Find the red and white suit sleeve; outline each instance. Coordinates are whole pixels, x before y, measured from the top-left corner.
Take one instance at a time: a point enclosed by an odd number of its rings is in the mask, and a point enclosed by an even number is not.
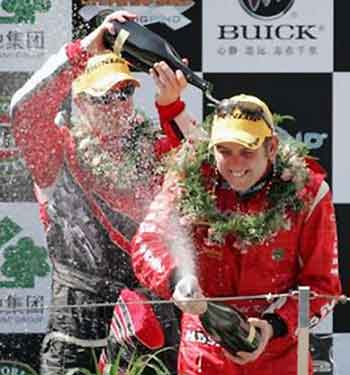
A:
[[[298,285],[303,286],[310,286],[311,291],[323,295],[339,295],[341,292],[338,270],[338,253],[337,234],[334,209],[331,196],[328,185],[325,181],[322,181],[315,197],[305,218],[300,238],[299,253],[299,261],[300,269],[298,277]],[[298,300],[290,298],[287,299],[281,298],[271,305],[268,312],[272,312],[277,314],[283,319],[287,326],[289,338],[296,340],[296,332],[298,324]],[[323,298],[317,298],[310,301],[310,325],[312,326],[316,324],[334,307],[335,301]]]
[[[170,151],[170,150],[179,146],[184,136],[174,120],[176,116],[183,112],[185,108],[185,104],[180,98],[174,102],[168,105],[159,105],[155,103],[156,108],[158,112],[160,123],[160,125],[165,136],[157,141],[155,145],[155,152],[158,157]]]
[[[35,183],[42,188],[49,186],[54,182],[63,160],[63,153],[62,136],[60,130],[54,123],[55,118],[62,104],[69,94],[72,82],[83,70],[89,55],[81,48],[80,40],[65,46],[55,55],[48,60],[12,98],[11,107],[11,117],[13,132],[17,145],[21,151],[32,174]]]
[[[139,228],[132,242],[132,261],[135,274],[141,283],[146,287],[161,297],[166,299],[170,298],[172,293],[171,289],[172,277],[176,268],[176,260],[170,250],[169,244],[175,240],[176,233],[172,232],[174,213],[173,201],[175,194],[170,190],[166,188],[156,196],[156,197],[150,206],[148,214]]]

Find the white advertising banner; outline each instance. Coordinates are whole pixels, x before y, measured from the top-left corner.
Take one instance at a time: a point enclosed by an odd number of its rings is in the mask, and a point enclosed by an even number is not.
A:
[[[328,0],[270,0],[221,0],[217,2],[210,0],[203,0],[203,70],[215,72],[331,72],[333,68],[333,0]]]
[[[152,118],[156,121],[158,121],[158,115],[155,106],[155,96],[156,92],[155,85],[152,79],[149,74],[143,73],[134,73],[136,78],[141,82],[141,88],[137,89],[135,95],[135,106]],[[188,85],[184,91],[182,97],[186,104],[186,111],[192,115],[198,122],[202,121],[202,110],[203,94],[199,89],[192,86]],[[200,73],[196,73],[200,76],[203,75]]]
[[[349,106],[349,97],[350,77],[350,73],[334,73],[333,76],[333,163],[332,167],[333,175],[333,197],[335,203],[350,204],[350,198],[349,187],[350,185],[350,164],[348,158],[350,133],[348,108]]]
[[[93,18],[97,16],[103,17],[106,14],[112,10],[116,10],[125,9],[137,15],[139,23],[146,25],[156,23],[163,23],[173,30],[178,30],[192,22],[190,19],[183,15],[183,13],[192,7],[196,3],[192,0],[147,0],[134,1],[116,0],[104,1],[88,0],[84,0],[81,7],[78,12],[85,22],[89,22]]]
[[[10,4],[13,2],[6,2],[2,1],[0,5],[0,71],[17,71],[30,72],[38,69],[49,56],[58,51],[60,47],[71,39],[72,29],[72,7],[71,0],[56,1],[43,0],[39,2],[35,1],[17,1],[16,7]]]
[[[51,296],[51,268],[47,252],[44,231],[39,221],[38,205],[34,203],[20,202],[16,203],[0,203],[0,333],[41,333],[46,331],[49,311],[45,308],[50,304]]]

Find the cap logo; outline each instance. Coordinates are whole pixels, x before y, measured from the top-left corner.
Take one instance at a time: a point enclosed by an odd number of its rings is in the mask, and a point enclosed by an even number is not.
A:
[[[216,109],[216,113],[218,117],[222,117],[231,116],[237,119],[243,119],[251,121],[258,121],[264,117],[263,109],[255,103],[240,101],[229,99],[223,99]]]
[[[259,143],[259,138],[255,138],[255,141],[248,144],[249,147],[253,147],[258,145]]]
[[[254,112],[243,112],[239,110],[235,110],[231,115],[233,118],[238,119],[243,119],[249,121],[257,121],[261,119],[261,114],[258,112],[252,113]]]
[[[88,74],[92,73],[94,71],[99,69],[103,66],[105,65],[118,63],[120,64],[124,64],[126,63],[125,60],[116,56],[111,56],[90,66],[87,66],[86,71],[85,73]]]

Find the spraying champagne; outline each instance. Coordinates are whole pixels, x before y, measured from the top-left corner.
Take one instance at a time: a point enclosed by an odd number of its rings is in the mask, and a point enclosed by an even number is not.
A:
[[[208,99],[218,105],[219,101],[212,96],[212,84],[195,74],[183,61],[175,49],[165,40],[157,34],[143,26],[133,21],[128,21],[121,23],[115,20],[113,21],[114,31],[114,35],[108,32],[104,32],[104,43],[106,48],[123,53],[123,57],[133,65],[137,69],[146,72],[156,63],[164,60],[171,68],[175,70],[179,69],[183,72],[188,82],[203,91]]]
[[[182,278],[177,284],[173,296],[179,308],[190,313],[198,314],[204,329],[213,339],[229,352],[234,355],[240,351],[252,352],[257,349],[261,338],[259,330],[250,324],[245,316],[235,308],[221,303],[206,302],[200,289],[197,278],[191,274]],[[199,299],[195,301],[186,301],[186,299]]]
[[[208,334],[224,348],[229,352],[234,355],[239,351],[252,352],[258,348],[260,340],[260,334],[259,330],[249,323],[246,317],[236,309],[221,303],[208,302],[208,308],[204,313],[200,315],[200,320],[204,328]]]

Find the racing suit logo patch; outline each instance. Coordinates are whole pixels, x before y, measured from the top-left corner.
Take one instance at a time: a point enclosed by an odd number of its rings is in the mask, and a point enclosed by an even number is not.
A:
[[[272,251],[272,259],[277,262],[278,262],[282,261],[285,257],[285,250],[282,248],[277,248]]]

